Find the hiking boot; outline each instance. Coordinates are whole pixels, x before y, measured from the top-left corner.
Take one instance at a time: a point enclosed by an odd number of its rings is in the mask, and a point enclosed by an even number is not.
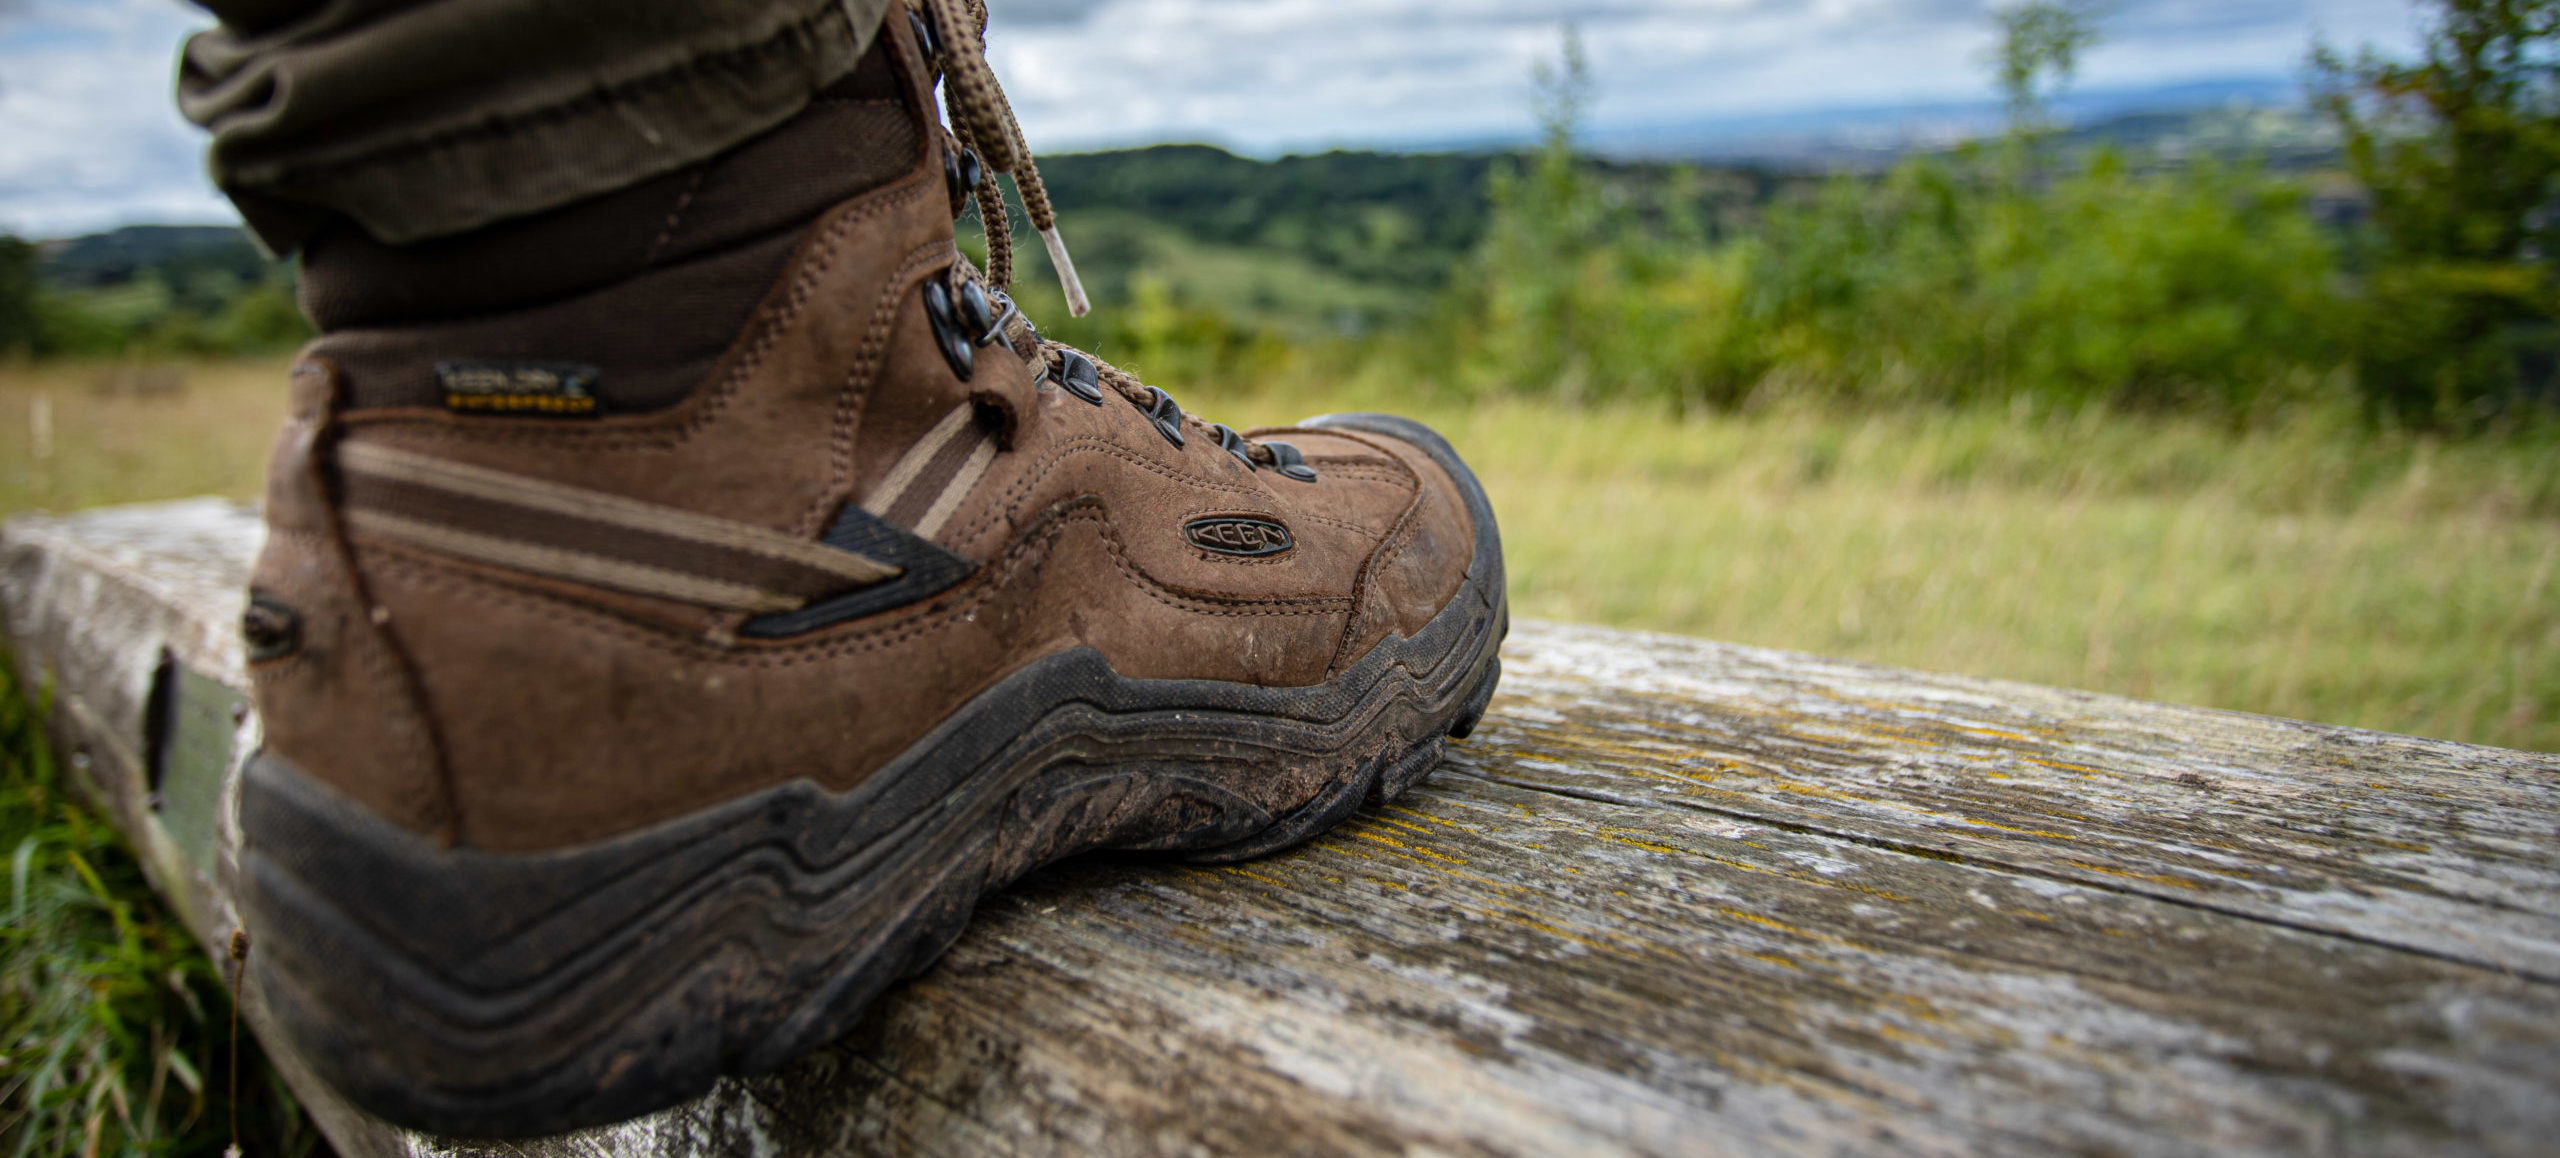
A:
[[[1219,862],[1281,850],[1413,785],[1485,710],[1507,621],[1501,553],[1486,495],[1446,443],[1419,424],[1347,414],[1243,434],[1184,413],[1165,393],[1040,335],[1002,293],[1011,238],[995,213],[984,275],[954,248],[954,216],[1012,171],[1062,272],[1072,268],[957,0],[932,0],[930,22],[895,9],[859,72],[768,139],[622,195],[435,246],[393,250],[348,233],[312,243],[305,299],[325,331],[296,366],[243,633],[266,740],[246,769],[240,819],[249,977],[293,1047],[358,1105],[403,1126],[469,1137],[547,1133],[629,1117],[703,1093],[719,1074],[766,1070],[839,1035],[883,988],[928,966],[960,932],[975,901],[1040,864],[1089,849],[1159,850]],[[947,70],[959,140],[933,114],[932,85]]]

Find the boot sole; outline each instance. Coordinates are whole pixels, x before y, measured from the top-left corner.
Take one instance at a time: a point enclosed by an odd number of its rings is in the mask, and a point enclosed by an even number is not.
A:
[[[1507,614],[1499,539],[1482,488],[1436,433],[1393,416],[1343,415],[1310,422],[1400,438],[1427,450],[1460,484],[1480,532],[1466,580],[1448,606],[1411,639],[1391,636],[1333,682],[1300,689],[1120,677],[1090,648],[1040,660],[983,694],[859,787],[839,795],[797,781],[611,841],[538,855],[446,848],[384,822],[269,753],[252,757],[242,787],[244,917],[255,939],[248,975],[296,1050],[355,1104],[398,1125],[451,1136],[526,1137],[621,1120],[699,1096],[723,1073],[760,1073],[839,1036],[888,985],[928,968],[961,933],[976,902],[1041,864],[1096,849],[1162,850],[1213,863],[1264,855],[1310,840],[1367,802],[1393,800],[1437,765],[1449,737],[1471,732],[1495,690]],[[1277,781],[1301,804],[1279,814],[1259,803]]]

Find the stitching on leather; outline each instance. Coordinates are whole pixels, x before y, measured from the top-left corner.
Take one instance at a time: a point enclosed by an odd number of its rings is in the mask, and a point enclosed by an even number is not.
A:
[[[1409,490],[1419,489],[1419,482],[1408,474],[1395,473],[1375,468],[1344,468],[1338,467],[1320,471],[1320,474],[1330,474],[1333,478],[1376,482],[1396,485]]]
[[[1432,501],[1432,492],[1426,489],[1419,491],[1407,518],[1403,518],[1382,544],[1374,561],[1369,569],[1372,573],[1382,571],[1392,564],[1417,537],[1421,520],[1419,516],[1425,506]]]
[[[1390,458],[1378,455],[1305,455],[1305,461],[1311,464],[1333,464],[1345,468],[1361,466],[1374,466],[1393,469],[1400,465]]]
[[[1420,486],[1417,478],[1413,491],[1414,497],[1397,521],[1382,538],[1380,545],[1358,572],[1353,592],[1353,606],[1335,655],[1326,672],[1328,678],[1346,664],[1355,641],[1364,631],[1368,598],[1373,578],[1402,550],[1402,546],[1419,522],[1417,515],[1429,498],[1431,491]]]
[[[440,442],[546,447],[577,451],[672,450],[682,446],[725,413],[745,384],[800,319],[821,280],[837,268],[847,237],[862,225],[918,200],[927,187],[919,175],[870,194],[824,225],[824,231],[809,247],[790,288],[775,311],[755,321],[756,333],[715,388],[689,404],[693,412],[671,427],[636,430],[510,429],[459,426],[444,421],[389,415],[366,421],[351,415],[343,424],[352,429],[381,429]]]
[[[816,642],[753,650],[725,649],[643,625],[618,614],[543,592],[517,587],[451,566],[423,552],[364,547],[371,563],[422,586],[515,608],[567,628],[588,630],[693,662],[756,669],[784,669],[882,650],[958,623],[1010,586],[1025,569],[1042,566],[1056,544],[1076,522],[1094,523],[1118,571],[1150,598],[1188,614],[1221,617],[1273,617],[1348,614],[1353,600],[1341,597],[1230,599],[1182,594],[1152,578],[1130,559],[1107,510],[1096,500],[1086,499],[1060,505],[1082,508],[1061,513],[1036,534],[1017,541],[1006,553],[1000,574],[973,584],[968,596],[898,626]],[[1234,605],[1221,611],[1185,606],[1184,602]]]
[[[1369,448],[1371,455],[1308,455],[1310,463],[1342,462],[1346,471],[1358,469],[1364,458],[1367,465],[1381,465],[1395,471],[1407,485],[1419,489],[1421,483],[1419,474],[1406,464],[1402,457],[1364,433],[1342,428],[1293,428],[1301,432],[1328,436]]]
[[[1030,492],[1074,455],[1094,450],[1118,458],[1172,480],[1205,489],[1258,497],[1265,492],[1167,467],[1123,448],[1107,435],[1089,434],[1068,439],[1051,448],[1030,470],[1018,475],[1014,484],[988,504],[987,508],[950,542],[969,543],[1000,517],[1011,521]]]
[[[347,603],[346,648],[354,653],[367,678],[367,687],[337,690],[388,701],[382,718],[388,725],[388,747],[403,752],[410,766],[398,771],[402,778],[423,777],[442,825],[457,825],[459,816],[452,793],[452,785],[441,758],[441,748],[422,685],[397,650],[400,645],[387,624],[376,624],[371,617],[375,604],[365,580],[361,546],[338,536],[299,532],[318,543],[345,573],[339,577],[338,598]]]
[[[1367,536],[1375,533],[1367,525],[1347,520],[1339,519],[1311,512],[1293,511],[1290,517]]]
[[[855,451],[860,419],[876,383],[901,303],[905,300],[909,279],[951,250],[948,242],[937,239],[922,243],[910,251],[883,288],[838,397],[830,438],[830,482],[795,527],[798,534],[816,536],[835,509],[849,499],[855,476]]]

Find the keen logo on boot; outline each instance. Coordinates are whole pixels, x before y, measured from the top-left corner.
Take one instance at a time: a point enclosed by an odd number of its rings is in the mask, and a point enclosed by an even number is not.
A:
[[[1243,557],[1264,557],[1287,552],[1294,544],[1289,532],[1283,525],[1260,519],[1233,517],[1214,517],[1195,520],[1185,526],[1186,537],[1196,546],[1209,551]]]
[[[592,388],[599,374],[595,367],[575,364],[544,363],[442,362],[435,367],[445,407],[457,411],[539,415],[586,416],[598,413],[598,402]]]

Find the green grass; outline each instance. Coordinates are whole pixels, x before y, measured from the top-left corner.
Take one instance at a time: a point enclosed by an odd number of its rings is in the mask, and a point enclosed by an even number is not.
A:
[[[213,1155],[230,1143],[234,1116],[252,1153],[291,1156],[312,1153],[318,1138],[245,1033],[239,1042],[242,1082],[236,1102],[232,1096],[230,1007],[223,974],[154,899],[142,871],[106,820],[68,794],[41,730],[41,715],[17,687],[5,654],[0,654],[0,855],[7,863],[8,922],[0,934],[0,1151],[17,1158],[39,1155]]]
[[[261,470],[283,412],[284,362],[273,359],[187,363],[53,362],[0,366],[0,516],[30,510],[66,511],[107,504],[220,493],[242,501],[257,496]],[[179,388],[168,393],[136,394],[120,387],[155,370],[173,372]],[[36,444],[37,411],[48,411],[52,432],[48,454]]]
[[[1478,466],[1497,500],[1521,614],[1664,630],[1746,643],[2536,750],[2560,749],[2560,451],[2546,442],[2442,441],[2310,418],[2245,434],[2202,420],[2003,409],[1844,412],[1806,408],[1672,420],[1656,408],[1574,409],[1547,402],[1420,397],[1377,366],[1338,371],[1296,354],[1252,373],[1265,387],[1235,391],[1167,380],[1189,410],[1240,426],[1349,407],[1405,409],[1441,427]],[[282,402],[282,365],[270,361],[196,364],[176,396],[100,395],[97,368],[66,364],[0,370],[0,512],[212,494],[252,497]],[[52,399],[54,454],[36,462],[29,441],[30,403],[39,393]]]

